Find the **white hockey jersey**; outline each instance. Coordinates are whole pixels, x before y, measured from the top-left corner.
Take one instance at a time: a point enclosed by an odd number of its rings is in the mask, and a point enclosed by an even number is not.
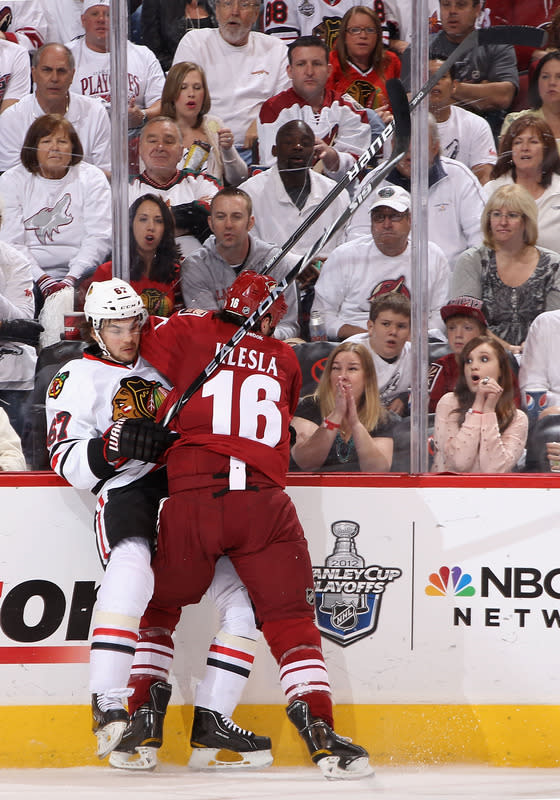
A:
[[[266,33],[271,34],[286,41],[290,41],[300,36],[314,35],[318,36],[325,41],[329,48],[333,46],[339,31],[342,18],[349,9],[359,5],[365,5],[371,8],[379,16],[382,27],[389,21],[398,24],[391,10],[387,8],[387,4],[382,0],[364,4],[356,0],[267,0],[264,13],[264,29]]]
[[[27,50],[23,47],[8,40],[0,40],[0,103],[4,100],[19,100],[30,92],[31,82],[30,60]]]
[[[89,490],[98,495],[103,491],[130,483],[151,471],[155,465],[131,459],[113,465],[103,457],[103,436],[120,417],[155,419],[156,412],[169,392],[170,386],[164,377],[141,357],[132,365],[124,365],[97,357],[86,352],[81,359],[70,361],[57,372],[48,389],[46,398],[47,438],[51,467],[76,488]]]
[[[48,26],[45,12],[43,6],[44,0],[10,0],[0,5],[0,24],[6,19],[10,18],[6,33],[6,39],[21,45],[30,52],[37,49],[46,43]]]

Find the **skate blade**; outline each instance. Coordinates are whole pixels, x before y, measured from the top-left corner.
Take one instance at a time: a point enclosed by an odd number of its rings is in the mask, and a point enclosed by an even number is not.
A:
[[[270,750],[253,751],[240,753],[232,750],[201,747],[193,749],[188,765],[189,768],[195,770],[208,770],[255,769],[264,768],[270,766],[274,760]]]
[[[374,771],[371,766],[367,757],[358,758],[348,764],[346,768],[339,767],[339,757],[334,756],[327,756],[318,761],[318,765],[324,777],[329,780],[355,780],[374,775]]]
[[[149,747],[137,747],[134,754],[123,752],[113,750],[110,755],[109,762],[111,766],[118,769],[151,771],[155,769],[158,763],[157,749]]]
[[[95,734],[97,739],[97,754],[100,759],[103,759],[117,747],[121,740],[128,723],[124,720],[117,720],[97,730]]]

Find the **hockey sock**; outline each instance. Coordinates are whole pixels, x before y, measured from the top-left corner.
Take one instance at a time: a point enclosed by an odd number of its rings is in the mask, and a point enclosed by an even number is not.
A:
[[[136,646],[140,619],[153,591],[153,575],[150,564],[150,551],[145,539],[128,539],[122,541],[113,549],[98,595],[94,616],[90,655],[90,692],[98,694],[127,685]]]
[[[257,643],[249,639],[229,634],[222,629],[214,638],[209,649],[206,669],[204,677],[197,687],[195,695],[195,705],[201,707],[214,710],[231,717],[235,708],[239,702],[253,665]]]
[[[172,665],[174,646],[170,631],[162,628],[146,628],[140,630],[138,643],[130,673],[129,688],[134,690],[128,702],[129,712],[132,715],[136,709],[150,700],[149,689],[152,684],[158,681],[168,681],[170,669]]]
[[[332,705],[328,675],[321,649],[320,635],[312,619],[294,619],[269,622],[263,624],[263,633],[280,668],[280,683],[289,703],[296,699],[304,700],[308,705],[312,716],[322,718],[329,726],[333,727]]]

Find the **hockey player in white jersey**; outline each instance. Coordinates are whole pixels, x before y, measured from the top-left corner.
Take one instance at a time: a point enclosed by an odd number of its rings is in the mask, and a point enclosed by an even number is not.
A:
[[[101,759],[117,747],[125,736],[119,751],[111,754],[113,766],[135,769],[151,769],[157,764],[157,748],[161,746],[163,721],[172,688],[168,682],[156,679],[151,688],[151,702],[137,710],[131,721],[125,708],[126,688],[135,652],[140,619],[153,591],[153,576],[150,564],[154,543],[159,502],[167,493],[166,471],[156,461],[173,440],[173,434],[162,433],[154,424],[155,414],[170,389],[169,382],[139,355],[140,334],[146,315],[140,296],[125,282],[115,278],[90,285],[84,307],[93,342],[81,359],[69,362],[60,369],[48,388],[46,403],[49,454],[52,468],[77,488],[91,490],[98,498],[94,524],[99,555],[106,570],[99,592],[94,616],[90,660],[90,688],[92,695],[93,729],[98,739],[97,752]],[[210,593],[218,606],[222,627],[211,645],[207,672],[195,695],[196,706],[211,713],[214,727],[206,724],[201,746],[203,754],[218,725],[229,731],[231,750],[244,746],[229,717],[238,702],[251,669],[258,634],[247,593],[228,559],[220,559]],[[129,436],[143,443],[144,461],[119,458],[111,449],[111,433],[126,422]],[[262,766],[272,762],[269,738],[252,736],[256,741]],[[220,654],[225,645],[244,663],[243,675],[229,672],[231,656]]]

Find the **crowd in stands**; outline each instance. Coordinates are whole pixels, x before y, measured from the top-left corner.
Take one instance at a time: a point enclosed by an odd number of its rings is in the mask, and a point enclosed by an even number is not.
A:
[[[373,177],[366,169],[284,254],[282,246],[319,205],[393,116],[385,81],[399,77],[410,91],[411,0],[387,0],[373,4],[242,0],[129,0],[128,83],[130,280],[151,315],[169,316],[185,307],[221,309],[229,286],[243,269],[268,270],[278,280],[284,277]],[[549,28],[549,41],[541,51],[504,45],[476,45],[444,74],[429,94],[427,218],[427,333],[429,340],[428,388],[433,471],[463,472],[547,471],[560,457],[560,373],[553,356],[560,331],[560,2],[518,5],[496,0],[435,0],[430,18],[430,76],[475,27],[518,23]],[[61,340],[72,335],[61,362],[84,351],[76,328],[88,285],[116,275],[112,254],[110,0],[17,0],[0,13],[0,470],[45,466],[35,427],[45,369],[54,376]],[[293,423],[292,469],[382,472],[407,468],[412,368],[411,170],[414,153],[409,150],[285,292],[288,312],[274,334],[294,346],[304,373],[304,390]],[[309,314],[321,320],[325,334],[310,342]]]

